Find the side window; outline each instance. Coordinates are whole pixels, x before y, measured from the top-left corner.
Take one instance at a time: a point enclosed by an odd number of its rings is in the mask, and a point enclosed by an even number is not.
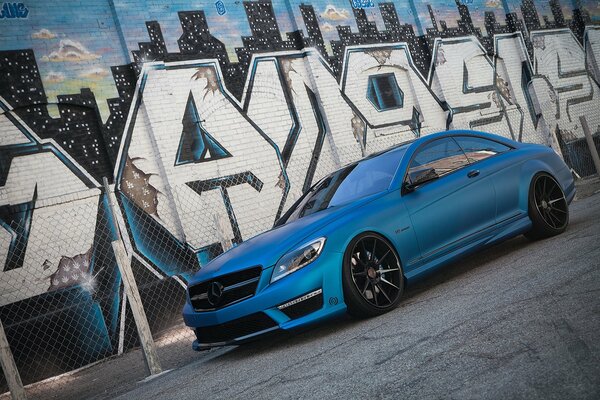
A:
[[[408,170],[409,179],[413,182],[415,177],[421,174],[428,169],[433,169],[438,176],[442,176],[462,167],[469,164],[468,160],[463,151],[452,138],[444,138],[433,141],[421,148],[412,160]]]
[[[470,163],[473,163],[510,150],[512,148],[497,142],[479,137],[457,136],[455,138],[458,143],[465,153]]]

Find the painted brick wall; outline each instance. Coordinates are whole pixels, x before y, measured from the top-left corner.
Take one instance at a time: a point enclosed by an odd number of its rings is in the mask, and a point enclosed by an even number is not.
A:
[[[116,188],[119,209],[133,253],[133,266],[155,336],[178,324],[186,280],[206,262],[228,248],[267,229],[315,181],[343,165],[400,142],[441,130],[462,128],[490,131],[517,140],[551,145],[580,176],[593,173],[578,117],[584,116],[600,143],[600,60],[600,10],[597,2],[487,0],[382,2],[355,9],[347,1],[251,1],[245,2],[119,0],[2,2],[0,6],[0,314],[25,381],[32,382],[122,352],[138,344],[110,244],[115,232],[101,180],[106,177]]]

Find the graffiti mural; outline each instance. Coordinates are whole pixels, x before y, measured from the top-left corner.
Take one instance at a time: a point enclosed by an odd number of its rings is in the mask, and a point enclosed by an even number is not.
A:
[[[48,16],[38,3],[7,10],[0,35],[0,289],[0,314],[25,382],[33,382],[127,350],[139,344],[110,243],[122,230],[152,331],[157,335],[179,323],[187,279],[211,258],[268,229],[312,185],[332,170],[395,144],[442,130],[463,128],[490,131],[520,141],[552,146],[581,177],[593,173],[581,123],[583,117],[600,148],[600,10],[596,2],[509,0],[374,2],[372,7],[360,8],[361,2],[316,0],[312,2],[286,1],[201,2],[204,7],[190,10],[186,0],[157,2],[113,0],[69,10],[62,2],[50,2],[61,12]],[[107,178],[116,194],[116,213],[112,214],[102,180]]]

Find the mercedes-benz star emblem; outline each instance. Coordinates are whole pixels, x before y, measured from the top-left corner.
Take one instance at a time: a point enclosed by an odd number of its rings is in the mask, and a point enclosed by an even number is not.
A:
[[[223,286],[221,283],[217,282],[212,282],[208,289],[207,294],[207,298],[209,303],[213,306],[217,306],[219,303],[223,294]]]

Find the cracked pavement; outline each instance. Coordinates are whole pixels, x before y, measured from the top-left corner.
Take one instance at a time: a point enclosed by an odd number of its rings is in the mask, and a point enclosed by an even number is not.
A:
[[[213,350],[198,354],[195,361],[150,381],[138,384],[120,399],[195,399],[202,397],[217,399],[377,398],[429,399],[436,398],[477,399],[482,398],[579,399],[600,397],[600,195],[596,194],[571,204],[571,225],[563,235],[533,243],[521,236],[450,265],[431,276],[409,287],[399,308],[380,317],[364,320],[346,318],[330,321],[300,333],[279,335],[246,345]]]

